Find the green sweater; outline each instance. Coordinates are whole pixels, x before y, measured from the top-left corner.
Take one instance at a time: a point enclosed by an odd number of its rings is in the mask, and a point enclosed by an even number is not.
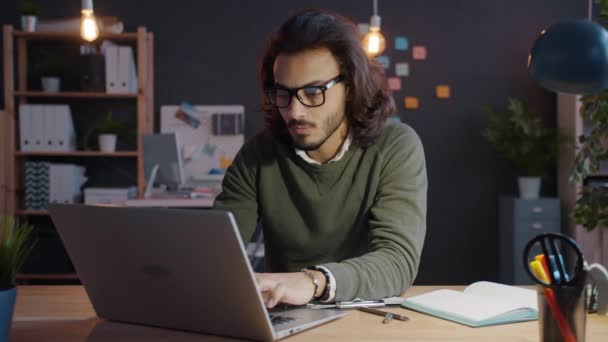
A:
[[[250,240],[259,218],[264,228],[266,272],[293,272],[309,266],[322,265],[328,268],[336,278],[336,301],[351,300],[355,298],[375,299],[402,294],[412,283],[416,275],[426,230],[427,175],[422,144],[415,131],[404,123],[387,124],[376,143],[364,149],[354,142],[341,160],[323,165],[311,165],[296,155],[293,146],[276,141],[266,133],[259,134],[244,144],[224,177],[222,193],[215,199],[215,208],[231,211],[235,215],[244,243]]]

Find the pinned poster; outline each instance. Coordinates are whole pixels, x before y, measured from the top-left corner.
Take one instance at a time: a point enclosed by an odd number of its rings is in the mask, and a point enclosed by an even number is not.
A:
[[[390,59],[389,57],[385,55],[381,55],[381,56],[376,57],[377,61],[383,65],[385,69],[388,69],[390,66]]]
[[[409,76],[409,63],[396,63],[395,66],[395,75],[397,76],[404,77]]]
[[[413,49],[413,59],[418,60],[425,60],[427,57],[427,50],[425,46],[414,46]]]
[[[436,88],[436,97],[439,99],[447,99],[451,97],[450,85],[437,85]]]
[[[405,109],[411,110],[415,110],[419,108],[419,99],[416,97],[406,96],[404,99],[404,105]]]
[[[401,90],[402,86],[402,82],[400,78],[398,77],[389,77],[388,80],[388,88],[393,91],[397,91]]]
[[[395,50],[404,51],[408,49],[409,47],[409,41],[407,37],[403,36],[397,36],[399,37],[395,37]]]

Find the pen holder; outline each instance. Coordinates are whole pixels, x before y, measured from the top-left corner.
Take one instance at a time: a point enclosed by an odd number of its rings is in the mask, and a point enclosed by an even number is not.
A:
[[[537,285],[539,324],[540,340],[550,342],[564,341],[569,342],[581,342],[585,340],[586,313],[585,305],[586,301],[585,281],[579,281],[580,284],[570,285],[553,285],[549,286]]]

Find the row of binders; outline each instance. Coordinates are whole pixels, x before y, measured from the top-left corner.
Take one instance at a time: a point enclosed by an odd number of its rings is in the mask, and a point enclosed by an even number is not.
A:
[[[138,87],[137,75],[134,57],[133,48],[129,46],[118,46],[106,41],[102,48],[105,56],[106,88],[106,93],[137,93]]]
[[[82,201],[82,193],[81,188],[87,180],[85,176],[86,169],[81,166],[73,164],[66,164],[32,161],[26,161],[25,166],[25,209],[30,210],[43,210],[47,209],[49,203],[77,203]]]
[[[69,105],[27,104],[23,104],[19,106],[19,115],[20,151],[59,151],[63,152],[76,150],[76,134]]]

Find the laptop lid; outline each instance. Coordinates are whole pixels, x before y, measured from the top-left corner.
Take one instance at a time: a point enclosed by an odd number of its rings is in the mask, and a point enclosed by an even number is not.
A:
[[[261,297],[256,287],[254,277],[232,214],[227,211],[145,208],[111,207],[61,204],[51,204],[48,210],[97,314],[111,320],[258,340],[272,340],[276,338]]]

